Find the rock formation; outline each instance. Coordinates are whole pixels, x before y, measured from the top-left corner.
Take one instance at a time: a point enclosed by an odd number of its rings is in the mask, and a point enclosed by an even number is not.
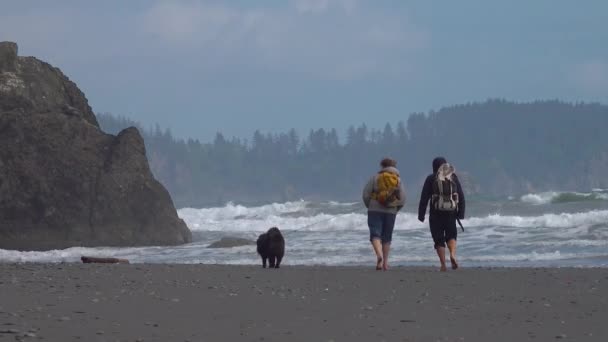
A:
[[[84,94],[58,69],[33,57],[18,57],[16,43],[0,41],[0,249],[41,250],[64,248],[72,246],[130,246],[183,244],[191,241],[191,233],[177,214],[168,191],[151,175],[142,138],[136,128],[125,129],[116,136],[102,132]]]

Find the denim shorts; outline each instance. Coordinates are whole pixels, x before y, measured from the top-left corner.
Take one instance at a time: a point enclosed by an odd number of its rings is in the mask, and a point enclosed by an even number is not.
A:
[[[383,244],[384,243],[390,243],[392,240],[392,235],[396,218],[396,214],[371,211],[368,214],[368,225],[370,233],[370,241],[377,239],[381,240]]]

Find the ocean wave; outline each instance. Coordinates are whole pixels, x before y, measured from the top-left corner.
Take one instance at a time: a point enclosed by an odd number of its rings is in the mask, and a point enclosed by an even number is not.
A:
[[[80,262],[80,257],[92,255],[96,257],[115,257],[126,258],[130,256],[141,254],[141,250],[159,249],[163,247],[146,247],[142,248],[136,247],[121,248],[115,247],[73,247],[59,250],[39,251],[0,250],[0,260],[3,262],[33,262],[48,263],[71,262]]]
[[[289,202],[282,205],[275,204],[266,206],[248,208],[231,205],[222,208],[202,209],[182,209],[177,212],[192,231],[252,232],[262,232],[271,227],[276,226],[285,231],[326,231],[367,230],[367,215],[363,213],[352,212],[335,214],[308,212],[306,202]],[[534,216],[502,215],[498,214],[468,218],[462,221],[467,227],[496,227],[535,228],[567,228],[585,226],[601,225],[608,223],[608,210],[593,210],[585,212],[573,213],[545,214]],[[418,222],[417,214],[406,212],[398,215],[395,229],[407,230],[428,229],[428,223]],[[295,215],[284,215],[287,211]]]
[[[521,201],[525,203],[536,205],[563,203],[575,202],[590,201],[603,201],[608,200],[608,193],[606,193],[601,189],[594,189],[591,193],[569,192],[548,192],[528,194],[522,196]]]
[[[301,201],[251,207],[247,207],[230,203],[223,207],[200,209],[187,208],[178,210],[178,214],[195,234],[195,242],[179,246],[130,247],[126,248],[108,247],[87,248],[79,247],[43,252],[27,252],[0,250],[0,262],[78,262],[81,255],[125,258],[134,263],[179,263],[232,264],[259,264],[254,245],[222,249],[205,248],[208,244],[224,236],[231,236],[255,239],[257,235],[272,226],[277,226],[283,231],[289,252],[285,261],[285,265],[355,265],[367,263],[372,256],[368,238],[367,216],[362,207],[345,208],[342,203],[314,203]],[[546,213],[527,216],[493,214],[470,217],[462,221],[466,231],[458,236],[461,249],[461,259],[469,264],[490,265],[535,265],[573,259],[582,260],[580,264],[607,265],[608,227],[608,210],[590,210],[576,213]],[[416,213],[402,212],[397,217],[393,238],[394,264],[410,265],[415,263],[428,264],[436,263],[427,221],[423,223],[418,221]]]
[[[183,251],[169,246],[155,252],[145,248],[108,248],[103,250],[91,248],[76,247],[58,251],[34,252],[25,252],[0,250],[0,262],[21,263],[35,262],[48,263],[79,263],[81,255],[111,256],[129,259],[132,264],[145,263],[211,264],[232,265],[257,265],[261,262],[252,247],[228,249],[219,251],[202,248],[190,248],[191,252],[184,255]],[[600,250],[581,252],[563,252],[555,249],[546,251],[513,252],[490,254],[479,251],[472,253],[461,252],[460,261],[475,265],[502,265],[505,261],[521,266],[539,265],[536,262],[547,262],[558,263],[563,260],[602,258],[604,261],[608,255]],[[302,253],[291,250],[284,260],[282,265],[324,265],[328,266],[351,265],[368,265],[372,259],[371,251],[367,248],[363,251],[355,250],[346,250],[337,248],[339,252],[314,250],[315,253]],[[427,246],[421,247],[410,246],[406,248],[395,245],[391,259],[393,265],[409,265],[419,263],[432,265],[436,264],[436,254],[429,252],[431,247]]]
[[[346,202],[328,201],[327,204],[338,207],[348,207],[353,206],[359,204],[359,202]]]
[[[220,221],[239,219],[239,218],[254,219],[293,213],[301,212],[306,209],[308,202],[301,200],[299,201],[280,203],[274,203],[266,205],[253,207],[248,207],[230,202],[223,207],[205,208],[200,209],[192,208],[183,208],[178,210],[179,216],[189,218],[196,217],[203,218],[207,220]]]
[[[467,226],[478,227],[485,227],[489,226],[494,227],[539,228],[564,228],[584,226],[590,226],[598,224],[605,224],[608,220],[608,210],[593,210],[587,212],[573,213],[545,214],[538,216],[519,216],[501,215],[495,214],[484,217],[475,217],[463,220],[463,225],[466,221]]]

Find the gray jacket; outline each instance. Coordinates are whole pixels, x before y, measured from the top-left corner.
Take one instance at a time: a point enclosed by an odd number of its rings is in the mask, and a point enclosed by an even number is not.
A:
[[[391,213],[395,214],[405,205],[406,199],[403,184],[400,179],[399,184],[400,199],[395,207],[386,207],[374,199],[372,197],[372,193],[377,190],[377,180],[378,174],[373,175],[363,189],[362,198],[365,205],[368,209],[368,211]],[[399,171],[394,167],[388,167],[381,170],[380,172],[390,172],[399,175]]]

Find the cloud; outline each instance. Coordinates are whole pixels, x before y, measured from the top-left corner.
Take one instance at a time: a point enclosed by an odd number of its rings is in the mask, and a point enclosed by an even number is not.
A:
[[[328,11],[332,9],[336,9],[340,11],[344,11],[347,13],[352,13],[357,6],[358,1],[354,0],[293,0],[292,4],[296,11],[300,13],[310,13],[314,14],[323,13]]]
[[[42,5],[35,8],[14,4],[0,15],[0,38],[19,42],[21,52],[38,56],[60,65],[86,65],[92,63],[102,63],[112,70],[122,68],[127,61],[143,61],[148,64],[179,60],[194,72],[203,71],[207,73],[269,73],[294,75],[294,79],[349,80],[375,78],[399,78],[415,69],[416,59],[428,43],[428,34],[410,21],[404,9],[383,9],[370,3],[353,0],[295,0],[264,6],[257,2],[244,4],[230,1],[145,1],[143,6],[132,6],[119,13],[113,10],[113,4],[70,6]]]
[[[408,72],[412,67],[408,63],[427,43],[428,35],[403,17],[386,12],[360,7],[355,0],[296,0],[283,7],[240,7],[217,3],[187,2],[159,2],[147,9],[140,19],[140,26],[143,32],[159,39],[160,43],[204,56],[206,63],[214,68],[248,67],[280,72],[289,72],[330,79],[354,79],[377,76],[398,75]]]
[[[236,35],[242,38],[249,23],[255,19],[255,13],[246,12],[224,6],[200,3],[174,2],[161,2],[147,10],[143,17],[142,23],[144,30],[157,36],[163,40],[189,44],[204,44],[222,39],[232,38]]]
[[[595,60],[582,63],[575,66],[571,72],[571,78],[575,85],[580,88],[589,95],[594,96],[600,96],[605,98],[608,94],[608,62],[604,61]]]
[[[76,63],[87,63],[103,61],[116,57],[121,57],[134,54],[131,48],[137,40],[134,35],[135,27],[124,15],[116,15],[112,16],[95,14],[95,10],[76,6],[64,6],[43,4],[34,8],[19,9],[0,13],[0,39],[18,42],[20,55],[33,55],[51,62],[66,65]],[[18,3],[12,5],[18,7]]]
[[[29,13],[22,13],[10,15],[4,15],[0,14],[0,41],[8,40],[18,42],[16,43],[25,42],[35,46],[47,48],[57,43],[60,39],[60,37],[69,34],[70,30],[70,23],[67,19],[70,14],[59,11],[33,11]]]

